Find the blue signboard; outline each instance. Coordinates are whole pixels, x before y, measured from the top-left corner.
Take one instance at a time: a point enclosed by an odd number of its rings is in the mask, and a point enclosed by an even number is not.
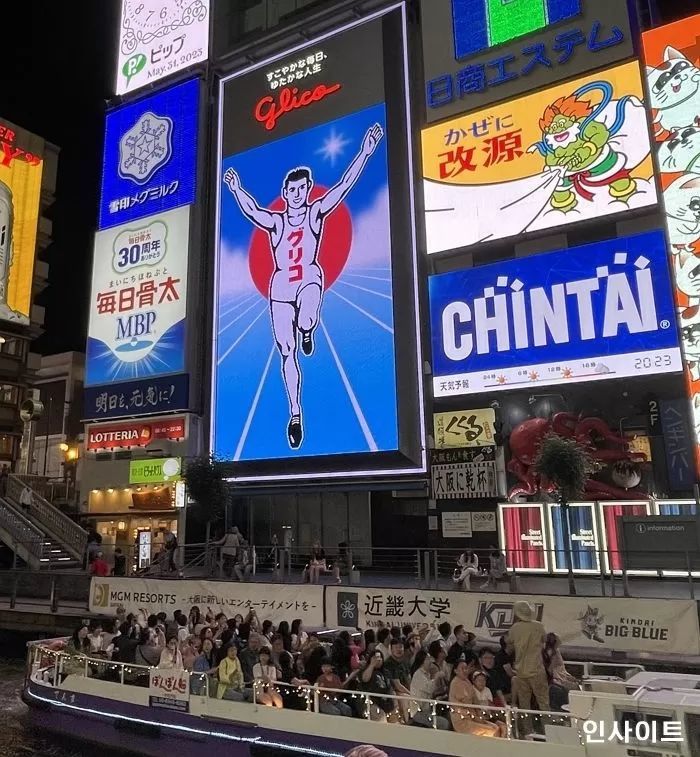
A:
[[[668,481],[671,491],[684,491],[691,490],[696,482],[695,475],[695,445],[693,440],[689,423],[690,417],[690,403],[688,399],[674,399],[672,400],[661,400],[660,405],[661,424],[666,455]]]
[[[184,205],[195,201],[200,80],[190,80],[184,83],[109,112],[106,119],[104,160],[99,218],[99,228],[103,229]]]
[[[597,572],[599,568],[597,531],[593,503],[575,503],[568,506],[569,519],[570,549],[572,569],[578,572]],[[564,571],[568,569],[567,563],[564,512],[559,504],[549,504],[552,534],[552,543],[554,554],[554,572]]]
[[[435,397],[680,371],[682,367],[664,232],[657,231],[430,277],[429,281]]]
[[[84,420],[100,420],[158,414],[185,410],[189,409],[189,378],[187,374],[178,374],[169,376],[84,388]]]

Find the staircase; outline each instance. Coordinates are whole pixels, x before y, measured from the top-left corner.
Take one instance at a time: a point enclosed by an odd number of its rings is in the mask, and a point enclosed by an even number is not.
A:
[[[0,499],[0,539],[10,546],[32,569],[81,568],[87,541],[87,534],[82,528],[32,488],[31,476],[9,475],[5,500]],[[20,495],[27,485],[32,493],[32,503],[26,511],[20,506]]]

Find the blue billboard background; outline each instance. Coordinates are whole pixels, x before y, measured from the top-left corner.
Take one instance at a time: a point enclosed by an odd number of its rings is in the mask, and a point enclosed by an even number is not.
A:
[[[569,505],[570,537],[572,566],[573,570],[597,570],[599,565],[595,546],[585,546],[586,544],[597,543],[597,538],[594,519],[593,504]],[[555,569],[563,570],[567,569],[566,556],[566,546],[563,511],[560,505],[551,505],[550,509],[552,524],[552,531]]]
[[[106,118],[104,158],[98,228],[103,229],[184,205],[195,202],[199,107],[199,79],[189,81],[109,112]]]
[[[638,235],[429,277],[429,284],[435,393],[465,393],[537,383],[555,383],[566,378],[582,380],[681,370],[678,335],[664,233],[659,230]],[[568,361],[577,361],[589,371],[588,376],[563,374]],[[446,389],[440,377],[460,377]],[[503,382],[502,374],[513,378]],[[531,366],[541,370],[528,373]]]
[[[290,412],[282,378],[281,359],[273,338],[269,300],[255,284],[250,264],[253,228],[228,190],[222,190],[214,384],[215,388],[213,446],[215,453],[229,460],[243,461],[393,450],[398,449],[398,434],[387,163],[386,134],[337,212],[350,215],[352,240],[347,261],[323,296],[313,355],[307,356],[298,351],[304,435],[300,448],[292,449],[286,435]],[[242,187],[264,208],[278,200],[285,174],[300,165],[311,168],[316,188],[335,186],[359,150],[367,130],[376,122],[386,130],[385,107],[383,103],[236,155],[223,157],[222,174],[230,167],[238,172]],[[331,229],[328,217],[323,234]]]
[[[84,420],[101,420],[149,415],[187,410],[189,406],[189,377],[187,373],[168,376],[84,388]]]

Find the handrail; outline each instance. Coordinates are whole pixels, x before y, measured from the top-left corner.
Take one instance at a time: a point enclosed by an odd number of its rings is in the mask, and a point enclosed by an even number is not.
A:
[[[36,492],[30,488],[32,499],[30,507],[30,512],[62,546],[72,553],[78,560],[83,558],[87,542],[87,534],[85,530]],[[7,488],[7,495],[14,502],[19,504],[21,495],[25,487],[29,486],[28,477],[12,474],[8,477]]]
[[[6,502],[0,498],[0,525],[8,532],[15,542],[25,545],[27,552],[38,559],[41,557],[44,538],[44,534]]]

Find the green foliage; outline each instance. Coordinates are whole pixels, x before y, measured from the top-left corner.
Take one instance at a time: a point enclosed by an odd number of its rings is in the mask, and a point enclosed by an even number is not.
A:
[[[582,496],[586,481],[597,469],[597,465],[586,449],[573,439],[565,438],[551,432],[542,441],[534,465],[535,471],[554,486],[560,501],[564,503],[574,501]]]
[[[183,477],[186,483],[189,495],[196,503],[195,513],[203,520],[217,521],[222,518],[227,505],[231,498],[231,488],[224,478],[222,464],[214,458],[203,457],[190,460],[187,464]]]

